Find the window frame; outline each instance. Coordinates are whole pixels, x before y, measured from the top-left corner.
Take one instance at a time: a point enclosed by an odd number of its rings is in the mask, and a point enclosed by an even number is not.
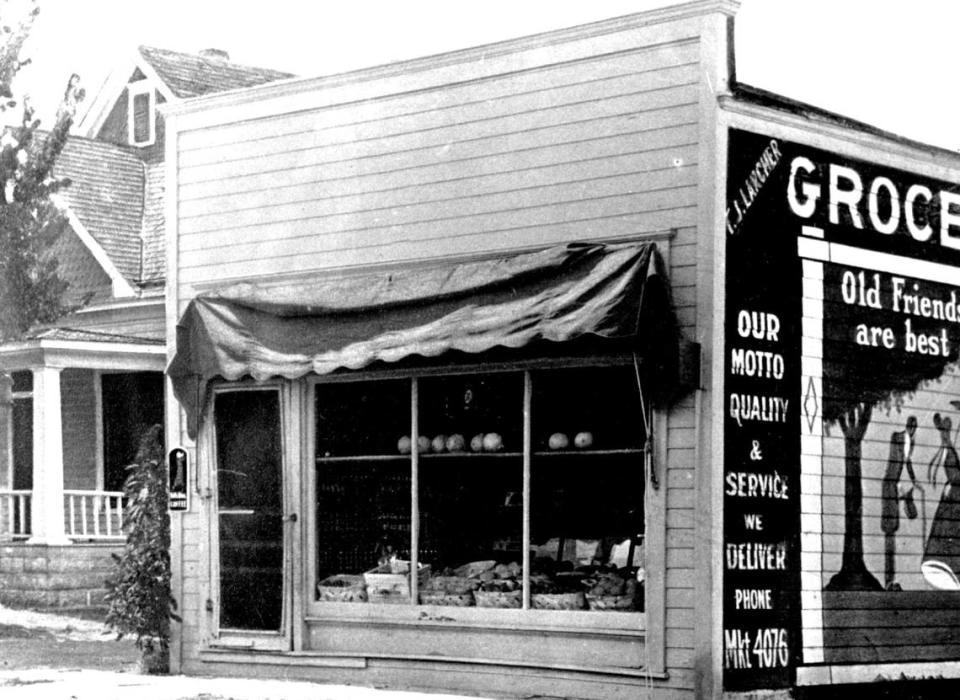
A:
[[[444,606],[425,606],[414,602],[417,588],[415,579],[411,581],[411,603],[399,605],[378,605],[317,601],[314,593],[317,585],[316,560],[316,501],[317,476],[315,447],[316,433],[315,399],[318,387],[329,383],[351,383],[392,379],[409,379],[414,387],[419,378],[479,374],[524,373],[524,541],[529,541],[529,472],[533,451],[530,443],[530,403],[532,396],[531,371],[565,368],[594,368],[629,365],[633,358],[625,355],[616,356],[524,361],[492,365],[466,365],[371,371],[307,377],[305,381],[301,450],[303,455],[303,543],[303,607],[306,623],[322,624],[324,620],[376,620],[377,624],[430,627],[431,621],[424,611],[443,611]],[[647,647],[645,667],[650,675],[662,674],[664,669],[664,646],[666,535],[665,482],[666,412],[654,407],[650,430],[654,447],[652,469],[660,483],[655,485],[649,474],[645,474],[644,503],[644,544],[646,560],[645,607],[643,612],[540,610],[529,606],[529,586],[524,586],[524,609],[513,609],[463,607],[456,609],[458,623],[471,633],[497,629],[548,634],[552,631],[643,637]],[[417,528],[416,464],[411,454],[411,527]],[[411,387],[411,435],[417,431],[417,397]],[[415,566],[419,542],[412,537],[412,559]],[[529,564],[528,553],[523,562],[526,581]]]
[[[144,79],[127,84],[127,116],[128,144],[137,147],[147,147],[153,145],[156,141],[156,97],[155,90],[149,80]],[[136,124],[135,101],[141,95],[147,95],[147,115],[148,139],[141,141],[136,140]]]

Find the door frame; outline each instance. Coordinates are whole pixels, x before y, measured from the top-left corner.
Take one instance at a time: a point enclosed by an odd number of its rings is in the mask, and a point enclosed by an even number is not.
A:
[[[202,474],[198,474],[198,491],[207,507],[208,553],[209,588],[206,602],[207,638],[209,647],[271,651],[290,651],[301,648],[302,640],[298,620],[302,620],[299,585],[302,567],[298,553],[301,547],[303,518],[301,512],[299,467],[300,442],[290,430],[297,414],[294,408],[299,405],[300,393],[290,382],[275,380],[258,383],[247,381],[218,383],[212,389],[201,428],[198,444],[201,456]],[[277,394],[281,448],[281,484],[284,521],[283,534],[281,623],[279,632],[220,628],[220,581],[219,526],[215,402],[217,395],[252,391],[268,391]],[[296,520],[287,519],[293,514],[298,515]]]

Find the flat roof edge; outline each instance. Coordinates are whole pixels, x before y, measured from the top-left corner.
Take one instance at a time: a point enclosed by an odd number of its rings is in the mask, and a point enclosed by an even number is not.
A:
[[[733,17],[739,8],[740,0],[694,0],[689,2],[611,18],[436,54],[408,59],[326,75],[307,77],[298,77],[166,103],[158,108],[167,116],[187,115],[234,102],[242,95],[249,100],[266,100],[304,91],[326,89],[391,77],[406,73],[411,73],[529,50],[657,24],[719,13]]]
[[[835,112],[748,84],[731,82],[729,94],[718,96],[720,106],[728,111],[737,105],[746,105],[769,109],[793,115],[811,123],[831,126],[856,131],[935,156],[947,157],[960,162],[960,152],[944,147],[903,136],[876,126]]]

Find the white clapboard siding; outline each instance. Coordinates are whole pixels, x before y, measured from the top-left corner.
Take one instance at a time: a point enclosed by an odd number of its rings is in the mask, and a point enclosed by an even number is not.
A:
[[[503,111],[510,113],[511,100],[518,104],[529,95],[535,104],[549,104],[566,99],[550,96],[561,88],[571,96],[577,95],[576,87],[585,87],[587,99],[594,99],[598,91],[616,94],[616,89],[597,90],[606,81],[632,77],[629,92],[694,82],[699,58],[695,43],[639,48],[627,53],[596,57],[589,60],[558,64],[496,76],[482,80],[454,82],[438,90],[427,90],[417,93],[387,92],[377,99],[359,102],[347,101],[342,105],[323,110],[308,122],[283,114],[258,120],[222,126],[211,132],[199,131],[183,133],[178,145],[182,155],[207,160],[202,156],[195,156],[194,151],[207,151],[218,146],[255,143],[258,139],[295,134],[308,134],[316,130],[346,124],[359,124],[386,119],[396,123],[399,130],[406,124],[408,128],[415,130],[456,122],[464,116],[463,110],[471,105],[501,104]]]
[[[440,160],[477,157],[498,153],[520,152],[541,145],[594,138],[606,132],[640,131],[649,125],[664,127],[689,121],[673,110],[696,105],[696,91],[690,85],[644,93],[611,97],[598,102],[541,108],[541,112],[516,118],[504,118],[499,129],[489,127],[478,131],[469,124],[453,125],[442,133],[432,131],[396,136],[387,130],[380,139],[325,143],[282,152],[247,157],[240,146],[235,147],[237,157],[229,161],[180,168],[181,183],[185,185],[219,179],[340,162],[376,160],[376,167],[402,169]]]
[[[219,130],[210,135],[209,142],[196,150],[184,150],[181,156],[181,165],[187,169],[210,164],[220,164],[251,157],[268,156],[317,147],[336,145],[354,146],[370,141],[381,142],[386,125],[391,133],[390,145],[400,149],[404,145],[443,141],[452,129],[468,127],[479,137],[520,130],[528,130],[550,124],[552,113],[543,109],[544,105],[567,108],[573,116],[577,114],[577,108],[593,113],[598,85],[593,81],[586,84],[550,88],[544,91],[491,102],[484,100],[444,110],[432,108],[428,111],[401,115],[389,115],[363,121],[362,109],[352,106],[332,108],[316,114],[308,122],[291,120],[288,116],[283,122],[249,125],[238,135],[247,139],[215,145],[224,139]],[[651,107],[663,101],[673,105],[670,94],[680,86],[696,84],[696,66],[675,69],[675,79],[655,73],[622,76],[603,85],[608,94],[625,96],[649,95]],[[619,105],[612,101],[605,109],[605,114],[616,114]],[[287,133],[291,121],[299,131]],[[382,114],[384,106],[377,104]]]
[[[216,198],[222,212],[261,208],[266,205],[306,201],[322,201],[353,197],[368,208],[389,202],[395,205],[448,200],[467,195],[494,194],[578,181],[624,172],[648,172],[653,179],[655,172],[696,165],[696,146],[682,143],[692,135],[689,128],[673,127],[668,139],[658,139],[658,147],[652,148],[640,133],[635,135],[633,150],[623,152],[623,138],[594,139],[587,148],[582,143],[526,150],[522,167],[518,167],[516,153],[493,157],[485,156],[407,169],[400,184],[395,170],[381,173],[358,173],[351,165],[332,164],[311,170],[307,168],[292,173],[283,185],[264,190],[272,178],[262,175],[234,179],[235,188],[200,193],[189,185],[182,188],[181,220],[192,225],[192,219],[209,214],[206,198]],[[310,180],[299,182],[310,174]]]
[[[456,256],[469,252],[478,254],[564,243],[576,240],[605,239],[665,231],[691,223],[696,218],[694,205],[636,214],[621,201],[619,212],[598,213],[599,204],[574,213],[570,217],[537,218],[531,214],[521,217],[511,213],[480,217],[502,221],[502,228],[460,232],[460,225],[433,226],[435,238],[404,238],[404,230],[386,229],[370,244],[357,244],[355,234],[316,237],[313,243],[325,243],[328,247],[321,251],[313,244],[310,251],[283,250],[270,240],[270,226],[261,231],[263,238],[250,249],[250,254],[259,257],[230,260],[219,259],[216,255],[203,260],[203,264],[189,267],[181,266],[181,282],[185,284],[209,284],[212,278],[225,280],[253,277],[263,273],[265,261],[270,261],[276,272],[295,273],[335,266],[342,267],[389,262],[403,262]],[[574,208],[568,205],[562,209],[561,214]],[[422,224],[416,228],[423,229],[428,225]]]
[[[215,249],[244,239],[249,229],[261,230],[264,226],[275,223],[296,222],[311,226],[311,236],[360,229],[366,232],[379,227],[415,225],[421,223],[531,208],[615,197],[624,193],[634,193],[642,211],[669,207],[672,201],[681,206],[691,200],[686,190],[696,185],[696,170],[692,168],[674,168],[650,173],[632,173],[601,176],[526,188],[515,180],[513,188],[487,194],[462,193],[458,197],[432,199],[422,203],[391,202],[388,196],[366,198],[362,195],[334,199],[304,200],[206,215],[182,222],[190,230],[184,232],[184,250],[189,250],[202,239],[205,249]],[[303,231],[291,231],[292,237],[303,235]]]

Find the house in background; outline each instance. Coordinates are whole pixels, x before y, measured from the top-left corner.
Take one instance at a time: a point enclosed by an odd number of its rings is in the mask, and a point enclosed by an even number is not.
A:
[[[58,195],[70,226],[55,245],[61,275],[69,284],[66,301],[79,309],[51,326],[34,328],[24,341],[0,345],[0,603],[57,606],[91,605],[98,601],[110,553],[122,542],[122,485],[144,428],[163,421],[165,252],[164,247],[164,122],[156,107],[200,95],[288,78],[286,73],[232,64],[223,51],[207,51],[197,56],[141,46],[138,52],[117,65],[87,107],[56,166],[56,174],[73,182]]]

